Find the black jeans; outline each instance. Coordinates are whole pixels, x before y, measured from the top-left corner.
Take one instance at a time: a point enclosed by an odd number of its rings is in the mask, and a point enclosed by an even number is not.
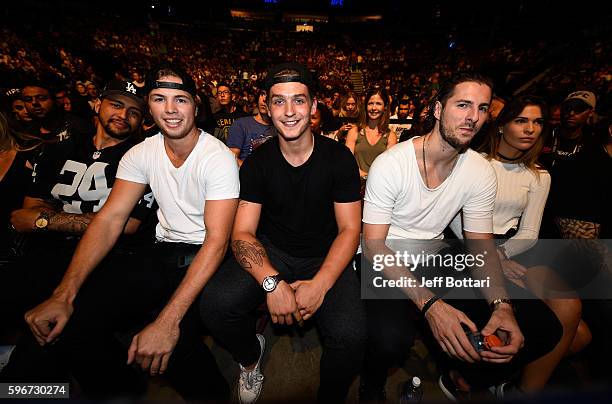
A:
[[[327,294],[319,310],[315,313],[314,318],[321,334],[323,350],[320,367],[320,383],[318,399],[323,402],[343,402],[354,377],[358,374],[363,358],[366,338],[365,315],[360,297],[359,283],[356,275],[349,265],[344,271]],[[237,362],[246,365],[256,362],[261,350],[255,334],[256,322],[253,311],[266,300],[265,293],[250,274],[243,270],[233,257],[221,267],[204,288],[201,299],[200,312],[205,324],[212,334],[232,355]],[[324,258],[302,258],[294,257],[263,241],[267,254],[272,264],[288,283],[298,280],[311,279],[320,268]]]
[[[413,303],[408,300],[365,300],[368,319],[368,342],[365,363],[362,373],[362,386],[369,391],[381,391],[385,386],[388,369],[399,365],[407,358],[417,330],[423,330],[422,334],[429,349],[442,371],[454,369],[458,371],[474,389],[482,389],[509,378],[527,364],[551,351],[555,347],[562,335],[562,326],[555,315],[544,302],[534,297],[530,299],[517,299],[513,301],[517,322],[525,338],[525,345],[509,364],[494,364],[483,362],[474,364],[452,359],[443,352],[433,337],[427,321],[422,318]],[[445,300],[445,302],[462,311],[474,322],[479,329],[483,329],[490,317],[491,313],[486,301],[482,299],[458,300]],[[506,288],[511,296],[525,295],[525,290],[514,290],[519,287],[511,282],[506,282]]]
[[[92,274],[78,295],[74,305],[74,312],[56,344],[38,350],[31,335],[18,345],[2,379],[28,381],[32,377],[58,379],[58,372],[70,371],[87,397],[110,398],[143,394],[146,387],[146,376],[135,366],[126,366],[127,347],[131,341],[131,336],[155,319],[184,276],[190,262],[201,246],[175,243],[158,243],[151,249],[147,249],[137,254],[122,254],[110,255]],[[172,354],[165,375],[177,392],[187,400],[224,400],[230,395],[227,383],[219,371],[215,361],[202,339],[202,325],[197,312],[197,306],[193,305],[181,322],[179,340]],[[49,374],[43,374],[40,367],[32,367],[36,364],[46,363],[43,367]],[[62,367],[48,365],[49,360],[61,363]],[[122,342],[118,335],[128,336]]]

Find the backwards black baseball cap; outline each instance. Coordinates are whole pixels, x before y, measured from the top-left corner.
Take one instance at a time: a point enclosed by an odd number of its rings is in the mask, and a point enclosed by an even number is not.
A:
[[[311,93],[314,89],[315,83],[313,76],[309,70],[303,65],[294,62],[290,62],[277,65],[269,69],[263,83],[263,89],[269,91],[272,86],[279,83],[298,82],[306,85]]]
[[[137,102],[140,107],[144,110],[146,106],[143,96],[142,90],[131,82],[122,80],[113,80],[108,82],[102,91],[99,98],[102,99],[112,95],[122,95],[130,98]]]
[[[146,94],[148,94],[151,90],[161,88],[182,90],[187,92],[195,98],[197,95],[197,91],[195,83],[192,77],[183,69],[179,66],[171,64],[163,64],[152,69],[146,76]],[[173,76],[181,79],[182,83],[178,83],[165,81],[159,81],[159,79],[164,76]]]

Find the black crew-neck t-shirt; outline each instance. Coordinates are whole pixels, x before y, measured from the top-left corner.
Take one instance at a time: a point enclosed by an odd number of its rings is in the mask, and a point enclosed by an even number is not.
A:
[[[276,247],[295,257],[325,257],[338,232],[333,203],[346,203],[360,200],[360,188],[359,173],[356,161],[348,148],[326,137],[315,135],[314,149],[309,159],[302,165],[294,167],[287,162],[281,152],[278,138],[272,138],[258,148],[245,161],[240,170],[241,191],[239,196],[243,200],[261,204],[262,208],[257,233],[258,237],[265,237]]]
[[[598,223],[602,223],[608,221],[610,207],[609,202],[610,201],[608,188],[605,184],[609,183],[609,177],[612,170],[612,161],[602,145],[592,140],[584,141],[583,149],[572,156],[557,159],[554,166],[549,169],[552,181],[548,201],[548,207],[554,217],[562,217]]]

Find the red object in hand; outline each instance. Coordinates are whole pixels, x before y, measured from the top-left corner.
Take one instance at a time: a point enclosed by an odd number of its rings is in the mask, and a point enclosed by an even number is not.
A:
[[[492,334],[488,336],[484,336],[483,339],[484,345],[487,350],[489,350],[493,347],[499,346],[503,346],[504,344],[502,340],[497,336],[494,334]]]

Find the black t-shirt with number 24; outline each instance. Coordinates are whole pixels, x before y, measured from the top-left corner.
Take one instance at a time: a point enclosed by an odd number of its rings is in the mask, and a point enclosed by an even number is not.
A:
[[[64,141],[47,145],[35,164],[32,181],[25,195],[30,197],[42,199],[55,205],[66,213],[84,214],[98,212],[107,200],[114,183],[119,162],[123,155],[138,142],[130,138],[116,145],[98,151],[95,147],[91,137],[74,136]],[[148,189],[129,216],[143,221],[150,216],[155,216],[149,214],[154,208],[154,199],[151,191]]]

